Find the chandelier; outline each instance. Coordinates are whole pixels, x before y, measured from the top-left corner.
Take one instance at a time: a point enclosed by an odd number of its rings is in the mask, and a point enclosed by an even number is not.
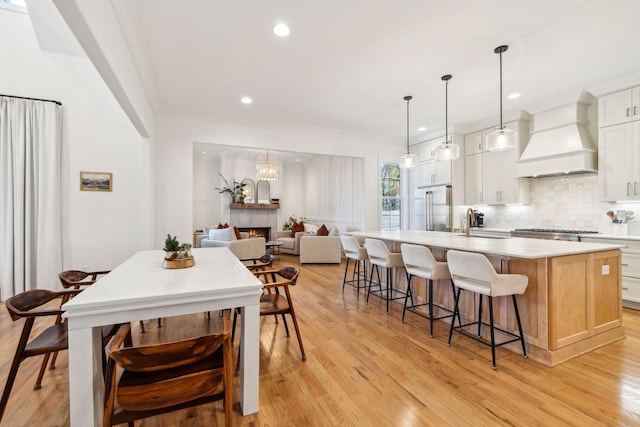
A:
[[[256,166],[256,178],[259,180],[274,181],[279,179],[279,165],[274,163],[269,163],[269,155],[267,149],[267,155],[266,162],[262,163],[258,163]]]

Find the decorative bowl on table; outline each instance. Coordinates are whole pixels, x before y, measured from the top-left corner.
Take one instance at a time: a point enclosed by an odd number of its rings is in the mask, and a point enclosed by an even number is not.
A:
[[[169,269],[175,269],[192,267],[196,263],[191,253],[191,249],[192,245],[187,243],[181,244],[177,241],[177,238],[168,234],[165,240],[165,248],[164,246],[165,255],[163,267]]]

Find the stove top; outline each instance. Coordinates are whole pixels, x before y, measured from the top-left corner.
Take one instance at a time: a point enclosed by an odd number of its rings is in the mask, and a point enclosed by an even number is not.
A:
[[[559,233],[582,234],[597,234],[597,231],[575,230],[552,229],[534,228],[523,228],[519,229],[512,230],[518,232],[522,231],[527,232],[553,233]]]
[[[597,231],[581,230],[544,229],[540,228],[524,228],[522,229],[516,229],[510,232],[512,237],[522,237],[554,240],[575,241],[579,241],[579,234],[597,234]]]

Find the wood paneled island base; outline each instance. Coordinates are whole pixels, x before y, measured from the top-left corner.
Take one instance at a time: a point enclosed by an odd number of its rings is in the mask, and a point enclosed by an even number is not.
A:
[[[614,245],[515,238],[505,239],[466,238],[452,233],[412,231],[396,232],[376,232],[350,232],[358,238],[370,237],[385,240],[392,251],[400,251],[399,245],[404,242],[429,246],[437,260],[446,260],[447,249],[465,250],[485,254],[499,273],[516,273],[526,275],[530,280],[525,294],[517,296],[527,350],[528,357],[548,366],[552,366],[625,337],[622,322],[621,285],[621,258],[619,246]],[[512,305],[507,298],[496,298],[494,302],[494,320],[497,325],[509,331],[518,331]],[[472,319],[478,315],[478,297],[469,293],[463,293],[460,307],[463,318]],[[446,281],[434,286],[434,300],[445,307],[453,308],[450,286]],[[425,285],[415,285],[419,301],[425,301]],[[396,282],[400,287],[404,285],[404,270],[397,273]],[[516,352],[521,352],[518,342],[505,346]],[[488,321],[488,305],[484,303],[483,316]]]

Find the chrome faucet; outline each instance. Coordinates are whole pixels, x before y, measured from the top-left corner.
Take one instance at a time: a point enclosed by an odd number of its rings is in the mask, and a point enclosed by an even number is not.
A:
[[[471,224],[476,221],[475,220],[475,216],[474,212],[472,208],[468,208],[466,214],[466,222],[467,226],[465,231],[465,235],[466,237],[470,237],[470,232]]]

